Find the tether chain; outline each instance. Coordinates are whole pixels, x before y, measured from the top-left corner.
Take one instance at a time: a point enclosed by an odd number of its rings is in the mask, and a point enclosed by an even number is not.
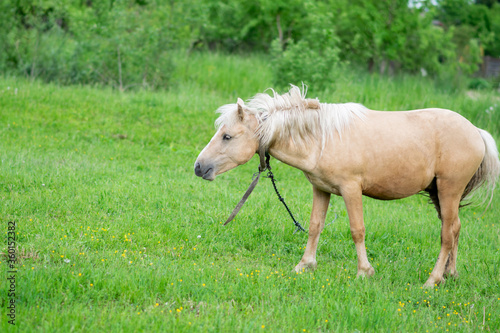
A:
[[[294,223],[297,228],[294,232],[294,233],[300,230],[305,232],[305,230],[301,225],[299,222],[297,222],[289,208],[285,202],[284,198],[281,196],[278,190],[275,182],[275,178],[271,170],[271,167],[269,162],[270,160],[270,156],[266,151],[266,164],[268,172],[266,178],[270,178],[275,191],[279,199],[283,204],[288,212]]]

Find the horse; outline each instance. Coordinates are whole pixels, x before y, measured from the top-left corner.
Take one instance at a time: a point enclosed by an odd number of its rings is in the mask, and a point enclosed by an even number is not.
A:
[[[357,253],[357,277],[371,277],[375,272],[367,257],[362,201],[362,196],[385,200],[401,199],[419,193],[428,194],[442,222],[441,235],[441,248],[435,265],[424,286],[431,287],[444,281],[444,277],[457,275],[456,262],[461,224],[458,213],[463,201],[469,199],[472,193],[481,186],[486,187],[491,201],[496,182],[500,173],[500,162],[495,141],[488,132],[478,128],[458,113],[444,109],[433,108],[393,112],[371,110],[360,104],[353,103],[337,104],[320,103],[318,99],[306,99],[306,89],[292,85],[287,93],[280,95],[271,89],[272,95],[260,92],[246,103],[238,97],[237,103],[221,106],[217,111],[220,115],[215,123],[217,131],[195,161],[194,170],[196,175],[212,182],[218,175],[247,162],[259,151],[265,150],[273,157],[302,171],[312,185],[313,199],[307,245],[302,258],[295,268],[295,272],[317,268],[316,253],[320,234],[324,227],[331,194],[342,197],[347,210],[351,234]]]

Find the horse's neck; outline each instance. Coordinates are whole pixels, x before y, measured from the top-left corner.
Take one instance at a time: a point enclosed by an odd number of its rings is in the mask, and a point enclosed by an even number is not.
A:
[[[320,144],[307,145],[307,147],[301,146],[297,146],[291,139],[287,142],[281,142],[272,144],[269,149],[270,155],[282,162],[286,164],[306,172],[311,171],[316,167],[319,158],[321,154],[321,148]]]

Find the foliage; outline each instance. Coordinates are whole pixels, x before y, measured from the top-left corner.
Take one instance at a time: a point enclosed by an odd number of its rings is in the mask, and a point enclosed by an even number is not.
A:
[[[500,57],[500,3],[494,4],[489,12],[490,17],[491,29],[492,33],[493,31],[493,36],[489,45],[488,50],[489,54],[495,57]]]
[[[468,85],[469,90],[470,89],[481,90],[488,90],[492,88],[492,84],[487,80],[482,78],[475,78],[471,79]]]
[[[339,54],[341,50],[338,37],[335,33],[332,23],[333,19],[333,14],[326,11],[325,6],[308,3],[307,10],[307,14],[302,21],[303,25],[309,27],[309,32],[296,42],[291,38],[286,40],[280,39],[275,39],[271,45],[272,66],[273,70],[275,83],[280,87],[284,87],[290,84],[300,85],[302,83],[312,86],[318,89],[323,89],[330,84],[335,75],[335,70],[338,69],[340,61]]]
[[[14,19],[6,22],[11,26],[1,25],[8,31],[7,38],[2,41],[5,52],[4,72],[42,78],[63,83],[100,83],[112,85],[122,90],[132,86],[155,87],[167,87],[173,67],[170,54],[177,48],[187,48],[196,32],[191,26],[191,19],[199,17],[199,9],[187,0],[179,4],[158,2],[153,8],[131,1],[100,1],[90,2],[72,1],[68,2],[27,0],[22,2],[7,2],[2,5],[6,17],[13,14]]]
[[[480,0],[477,4],[473,5],[467,0],[442,0],[438,2],[436,17],[447,26],[456,26],[454,40],[458,47],[460,54],[469,44],[471,40],[475,40],[479,42],[484,51],[484,55],[490,55],[496,57],[500,57],[500,28],[499,24],[500,16],[500,3],[491,3],[483,4]]]
[[[207,21],[200,29],[199,44],[207,44],[210,49],[220,48],[231,51],[238,49],[249,50],[267,50],[272,40],[276,38],[283,40],[292,36],[297,38],[298,32],[295,26],[301,23],[303,17],[307,15],[303,1],[297,0],[264,0],[252,1],[230,0],[207,0],[199,2],[201,6],[205,6],[205,10],[208,14]]]
[[[233,53],[268,53],[274,70],[275,85],[304,82],[326,88],[337,75],[340,67],[351,65],[390,75],[400,72],[416,74],[423,72],[444,81],[464,75],[470,75],[478,69],[481,53],[500,56],[500,7],[499,3],[473,4],[467,0],[422,1],[419,6],[410,6],[406,0],[383,1],[375,0],[305,0],[262,0],[254,1],[230,0],[173,1],[137,0],[70,1],[54,0],[8,0],[0,2],[0,72],[68,84],[104,84],[123,90],[136,87],[149,88],[168,88],[177,83],[171,78],[177,64],[173,60],[177,52],[190,53],[207,49]],[[441,26],[436,24],[435,19],[441,20]]]
[[[392,72],[398,69],[409,72],[416,73],[423,69],[432,74],[438,74],[444,71],[453,71],[456,65],[455,46],[451,40],[451,35],[442,29],[432,25],[433,13],[426,13],[421,9],[408,7],[407,1],[350,1],[345,3],[337,22],[339,34],[346,50],[343,54],[344,59],[355,59],[355,61],[369,63],[383,73],[392,66]]]

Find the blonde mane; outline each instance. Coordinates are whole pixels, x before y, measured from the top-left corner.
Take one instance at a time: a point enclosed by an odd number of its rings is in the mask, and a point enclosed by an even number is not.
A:
[[[256,134],[262,145],[267,147],[276,140],[287,140],[291,138],[295,144],[305,144],[320,139],[323,147],[328,139],[332,138],[336,132],[341,138],[342,135],[356,117],[364,120],[367,109],[363,105],[355,103],[335,104],[320,103],[318,99],[307,99],[305,86],[301,89],[296,86],[292,85],[288,93],[280,95],[271,89],[273,96],[263,93],[257,94],[244,105],[245,111],[255,116],[260,123]],[[222,115],[216,120],[216,125],[219,129],[223,125],[232,126],[237,120],[237,104],[229,104],[221,107],[216,111]]]

